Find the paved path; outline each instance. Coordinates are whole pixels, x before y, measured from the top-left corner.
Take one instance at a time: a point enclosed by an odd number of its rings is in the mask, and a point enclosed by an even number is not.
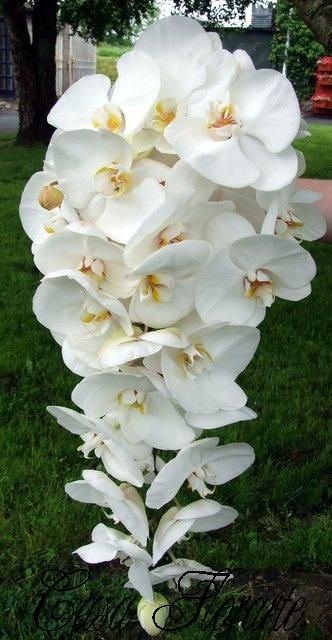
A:
[[[17,132],[18,128],[18,113],[15,111],[0,111],[0,133],[12,133]]]
[[[305,118],[306,122],[309,124],[329,125],[330,127],[332,124],[332,118],[330,117],[324,116],[310,116]]]
[[[18,131],[18,113],[13,111],[0,111],[0,133],[12,133]],[[307,117],[306,120],[309,124],[317,124],[328,125],[332,126],[332,118],[322,117],[317,117],[313,116],[311,117]]]

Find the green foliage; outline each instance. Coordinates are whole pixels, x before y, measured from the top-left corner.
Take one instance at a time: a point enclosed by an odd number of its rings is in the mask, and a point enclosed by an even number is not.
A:
[[[129,46],[110,45],[106,42],[101,44],[97,48],[97,56],[101,57],[114,58],[117,60],[122,55],[133,48],[131,44],[127,45]]]
[[[292,2],[289,0],[278,0],[276,15],[276,23],[277,31],[273,39],[272,46],[272,50],[270,58],[275,68],[281,72],[285,55],[286,42],[288,30],[290,37],[290,45],[286,55],[287,65],[287,76],[293,84],[299,100],[306,100],[310,98],[313,92],[315,85],[315,76],[316,62],[325,52],[324,47],[316,41],[314,36],[304,23],[296,9],[292,7]]]
[[[121,0],[59,0],[59,24],[70,24],[74,32],[79,33],[83,38],[97,42],[104,40],[107,33],[111,33],[120,37],[130,37],[137,26],[141,25],[155,15],[155,7],[154,0]]]
[[[312,125],[309,128],[312,136],[295,142],[294,147],[303,152],[306,160],[306,173],[301,177],[332,180],[332,156],[330,150],[332,147],[332,127],[328,126]]]
[[[128,46],[108,45],[107,42],[103,42],[97,49],[97,72],[108,76],[112,82],[115,82],[117,75],[117,64],[118,60],[121,56],[132,48],[132,45]]]
[[[216,28],[220,31],[223,25],[229,24],[236,18],[237,22],[244,23],[246,9],[251,4],[251,0],[225,0],[222,2],[215,2],[211,0],[173,0],[175,11],[197,19],[203,18],[208,21],[209,28]],[[258,4],[264,4],[264,2],[258,2]]]

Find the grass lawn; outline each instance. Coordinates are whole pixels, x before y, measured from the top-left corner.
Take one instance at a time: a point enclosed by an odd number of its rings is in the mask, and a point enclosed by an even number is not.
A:
[[[80,638],[87,640],[143,637],[135,627],[129,632],[91,633],[55,632],[50,635],[36,627],[32,616],[43,590],[42,571],[48,567],[68,569],[84,565],[71,551],[89,541],[91,529],[101,519],[107,522],[99,508],[75,503],[64,494],[63,483],[79,478],[83,468],[96,468],[96,460],[85,460],[77,453],[78,439],[60,428],[45,410],[47,404],[69,405],[71,390],[78,379],[63,366],[59,348],[47,330],[39,325],[31,310],[32,298],[40,277],[33,263],[29,240],[22,230],[18,215],[19,198],[25,183],[32,173],[40,169],[44,151],[41,147],[27,149],[13,145],[13,136],[0,136],[1,299],[0,348],[0,466],[1,488],[0,496],[1,568],[3,585],[0,591],[0,636],[2,640],[41,640],[45,638]],[[322,573],[330,564],[327,469],[330,458],[327,426],[329,414],[328,404],[329,354],[327,336],[331,274],[329,267],[331,247],[323,242],[308,245],[317,263],[318,272],[311,297],[297,303],[276,300],[261,328],[261,343],[256,356],[239,381],[249,397],[249,405],[258,412],[258,420],[227,427],[219,433],[221,442],[246,441],[255,448],[256,464],[241,477],[218,489],[215,498],[238,509],[240,516],[234,525],[209,535],[196,535],[181,544],[176,556],[193,558],[216,569],[241,568],[247,573],[268,575],[277,570],[285,572],[286,577]],[[332,128],[314,126],[312,139],[302,141],[296,146],[307,151],[308,177],[332,178],[331,157],[328,165],[328,151],[332,145]],[[106,594],[116,602],[121,598],[119,566],[96,566],[91,569],[92,583],[66,595],[83,599],[89,592]],[[208,637],[216,640],[225,636],[211,630],[203,632],[195,625],[182,632],[162,634],[164,639],[202,640]],[[314,640],[325,637],[320,628],[321,609],[314,608],[306,628],[292,637]],[[256,639],[259,635],[235,631],[226,638]]]
[[[332,126],[322,125],[310,125],[309,129],[311,133],[311,137],[306,138],[297,142],[294,146],[305,154],[306,162],[307,166],[306,171],[303,177],[321,179],[332,179],[332,159],[331,155],[332,141]]]
[[[97,73],[101,73],[109,76],[113,83],[116,79],[117,75],[117,70],[116,66],[117,62],[121,55],[132,49],[132,47],[128,47],[111,45],[104,43],[97,47]]]

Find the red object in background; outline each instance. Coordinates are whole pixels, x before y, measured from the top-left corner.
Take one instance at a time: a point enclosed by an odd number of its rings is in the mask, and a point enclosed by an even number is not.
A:
[[[313,110],[315,114],[332,115],[332,56],[324,56],[317,61],[316,78],[316,86],[314,94],[311,99],[313,106]]]

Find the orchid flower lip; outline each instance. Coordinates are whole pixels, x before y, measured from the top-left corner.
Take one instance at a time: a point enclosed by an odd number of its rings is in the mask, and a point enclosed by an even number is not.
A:
[[[192,379],[210,369],[213,363],[213,358],[209,352],[205,348],[202,344],[198,343],[189,346],[177,356],[181,368],[186,376]]]
[[[112,164],[114,165],[100,167],[95,174],[94,179],[98,191],[104,195],[110,197],[114,197],[121,196],[128,188],[130,186],[131,180],[130,172],[122,171],[118,165]]]
[[[214,131],[219,136],[228,139],[232,137],[242,125],[239,115],[239,110],[237,106],[232,104],[226,104],[221,101],[215,101],[210,103],[210,107],[207,124],[207,128]]]
[[[154,115],[151,120],[147,122],[146,126],[148,129],[152,129],[160,133],[162,133],[167,126],[175,119],[177,111],[177,104],[175,100],[171,98],[165,98],[158,101],[155,106],[155,111]]]
[[[142,278],[140,286],[140,292],[141,300],[148,299],[152,298],[154,302],[160,303],[165,302],[169,300],[172,294],[172,288],[174,287],[175,281],[174,277],[168,274],[161,274],[150,274]]]
[[[125,122],[124,115],[120,108],[115,105],[109,103],[105,103],[102,107],[96,109],[92,116],[92,124],[96,129],[103,128],[112,132],[116,134],[121,134],[125,128]]]
[[[250,271],[243,277],[244,294],[247,299],[256,298],[259,305],[265,307],[270,307],[275,299],[273,292],[274,290],[274,284],[267,273],[263,270],[259,270],[256,272]]]

